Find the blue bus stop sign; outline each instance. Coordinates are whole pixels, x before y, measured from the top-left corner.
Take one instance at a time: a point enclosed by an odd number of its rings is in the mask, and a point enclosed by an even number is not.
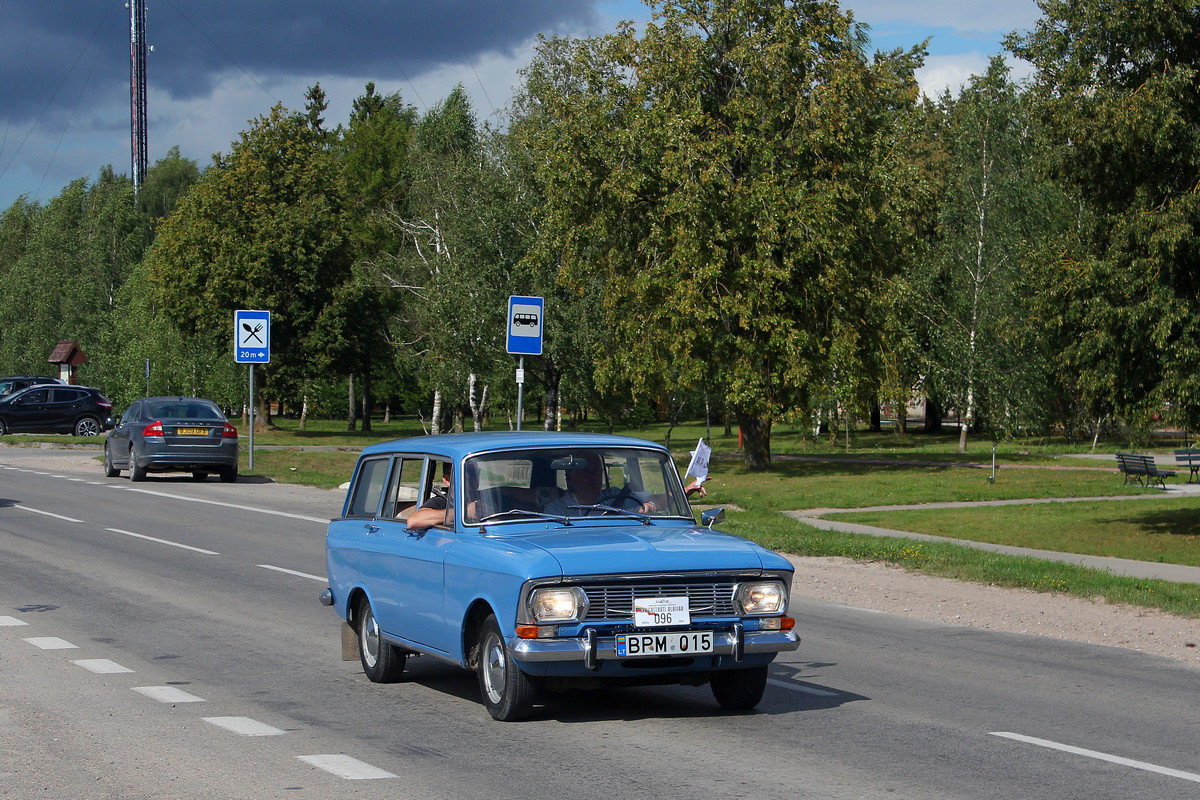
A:
[[[532,297],[510,296],[508,307],[507,352],[511,354],[526,355],[541,355],[543,348],[544,314],[544,302],[542,297]]]
[[[265,364],[270,362],[270,312],[262,310],[236,310],[234,319],[235,337],[235,363]]]

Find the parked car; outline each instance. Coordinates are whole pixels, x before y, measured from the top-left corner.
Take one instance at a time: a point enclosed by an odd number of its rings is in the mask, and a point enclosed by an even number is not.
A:
[[[31,387],[0,397],[0,435],[18,432],[51,433],[72,433],[78,436],[96,436],[109,428],[107,421],[112,412],[112,403],[96,388],[56,384]]]
[[[774,656],[800,646],[787,610],[793,568],[786,559],[749,541],[697,525],[670,453],[659,444],[621,436],[518,432],[444,435],[395,440],[366,447],[356,464],[341,515],[328,525],[326,546],[329,587],[321,598],[343,618],[342,658],[359,660],[368,679],[379,683],[398,680],[410,656],[427,655],[476,671],[485,707],[496,720],[517,720],[529,714],[540,691],[622,684],[708,684],[720,706],[748,710],[761,700]],[[425,529],[408,527],[416,509],[434,509],[441,522]],[[715,509],[705,522],[722,517]]]
[[[131,481],[143,481],[150,472],[191,472],[194,479],[203,481],[211,473],[218,473],[223,482],[234,482],[238,474],[239,444],[238,432],[211,400],[192,397],[149,397],[132,402],[105,440],[104,469],[107,477],[116,477],[126,469]]]
[[[10,376],[8,377],[0,378],[0,397],[1,397],[32,386],[43,385],[63,385],[64,383],[61,379],[52,377],[36,376]]]

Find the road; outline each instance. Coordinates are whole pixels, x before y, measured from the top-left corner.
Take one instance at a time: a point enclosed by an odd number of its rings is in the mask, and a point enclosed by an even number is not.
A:
[[[809,600],[793,605],[803,646],[774,663],[766,696],[755,714],[719,712],[707,688],[657,687],[555,696],[526,723],[494,723],[482,707],[473,675],[427,658],[411,659],[406,682],[371,685],[355,662],[340,661],[337,619],[316,600],[324,585],[323,522],[341,506],[339,494],[243,480],[233,485],[162,476],[137,484],[87,473],[29,468],[15,450],[0,454],[0,797],[25,798],[684,798],[700,796],[850,798],[1194,798],[1200,794],[1200,708],[1195,701],[1196,669],[1130,651],[941,625]]]

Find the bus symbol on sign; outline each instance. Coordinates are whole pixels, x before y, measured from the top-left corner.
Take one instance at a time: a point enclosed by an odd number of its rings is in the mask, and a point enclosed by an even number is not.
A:
[[[540,355],[542,351],[544,308],[543,298],[532,297],[509,296],[509,306],[507,340],[507,352],[512,354],[529,355]]]

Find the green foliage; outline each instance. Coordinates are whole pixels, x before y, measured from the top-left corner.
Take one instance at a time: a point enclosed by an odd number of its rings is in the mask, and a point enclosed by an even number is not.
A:
[[[243,134],[228,156],[219,156],[161,226],[147,259],[149,279],[156,285],[161,308],[185,334],[214,342],[229,335],[234,311],[240,307],[272,311],[272,362],[258,371],[264,396],[297,397],[330,345],[328,309],[339,286],[350,278],[352,257],[336,158],[330,146],[331,137],[320,125],[323,102],[318,88],[313,88],[306,114],[290,114],[278,105]]]
[[[600,379],[609,390],[627,380],[637,395],[661,393],[668,373],[651,365],[672,364],[671,381],[696,386],[717,367],[727,401],[748,435],[747,461],[760,469],[770,462],[770,427],[786,412],[807,406],[809,395],[840,366],[844,384],[857,383],[879,338],[876,283],[895,272],[903,227],[894,223],[887,199],[899,195],[902,172],[884,163],[894,113],[913,103],[919,52],[879,56],[870,64],[863,53],[864,33],[831,3],[741,2],[656,3],[655,19],[639,37],[631,26],[599,41],[572,46],[555,40],[542,45],[525,101],[547,117],[540,174],[546,187],[546,237],[562,255],[562,280],[583,294],[601,273],[608,340],[599,361]]]

